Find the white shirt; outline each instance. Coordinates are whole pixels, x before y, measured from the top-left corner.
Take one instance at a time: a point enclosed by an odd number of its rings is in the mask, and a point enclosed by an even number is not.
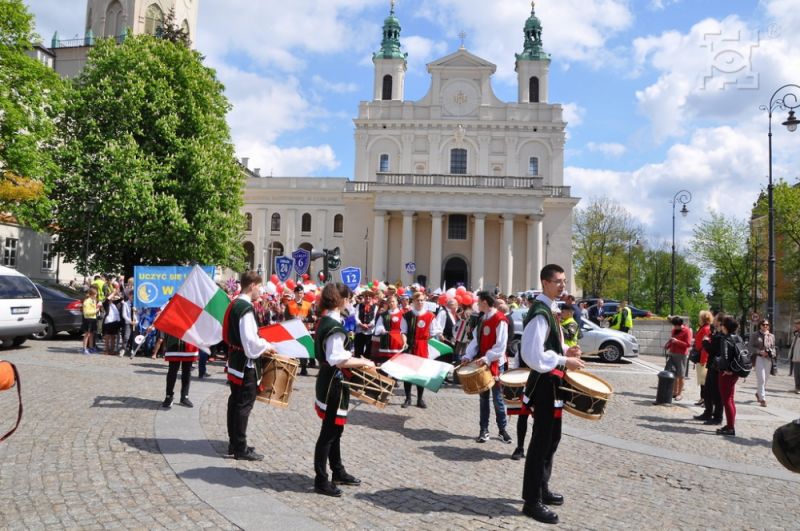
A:
[[[131,309],[129,301],[125,300],[122,304],[122,315],[123,321],[127,324],[131,324],[132,322]]]
[[[260,358],[265,351],[272,348],[272,345],[258,335],[258,329],[254,313],[248,312],[239,320],[239,333],[244,352],[248,359],[246,367],[251,368],[254,366],[252,360]],[[251,297],[246,294],[240,294],[237,298],[245,301],[252,305]]]
[[[551,350],[544,350],[544,343],[550,331],[548,321],[544,316],[537,315],[525,326],[521,342],[521,355],[528,367],[541,373],[547,373],[558,366],[566,364],[566,357]],[[536,298],[554,311],[558,310],[557,303],[553,301],[544,294],[540,294]],[[562,342],[562,350],[566,352],[567,348]]]
[[[436,319],[433,319],[430,324],[429,329],[429,336],[432,338],[436,337],[441,334],[441,330]],[[401,321],[401,333],[408,336],[408,327],[407,320],[403,318]],[[429,311],[423,307],[423,309],[419,311],[412,308],[411,311],[415,313],[418,317],[426,314]]]
[[[108,312],[104,320],[104,323],[112,323],[120,321],[120,314],[118,309],[116,305],[112,301],[108,305]]]
[[[365,322],[362,322],[359,317],[360,311],[364,306],[363,302],[356,307],[354,314],[356,323],[356,333],[365,334],[369,335],[373,333],[377,316],[377,308],[375,304],[371,305],[371,310],[374,314],[372,319]],[[368,325],[368,328],[362,328],[362,324]]]
[[[502,320],[497,326],[496,335],[496,340],[493,346],[489,348],[481,359],[484,363],[488,365],[496,361],[502,364],[504,360],[508,336],[508,323]],[[498,309],[491,308],[488,313],[484,315],[479,326],[477,327],[472,339],[466,349],[464,358],[471,360],[479,353],[479,338],[483,328],[482,323],[494,316]]]
[[[325,353],[327,362],[332,366],[336,366],[340,363],[345,361],[352,357],[352,353],[346,350],[344,347],[346,337],[344,333],[337,332],[331,334],[326,338],[325,345]],[[341,324],[342,318],[338,310],[332,310],[327,315]]]
[[[455,333],[456,319],[455,315],[452,314],[447,306],[442,307],[442,311],[439,312],[436,317],[437,325],[441,333],[443,333],[449,317],[453,325],[453,333]]]

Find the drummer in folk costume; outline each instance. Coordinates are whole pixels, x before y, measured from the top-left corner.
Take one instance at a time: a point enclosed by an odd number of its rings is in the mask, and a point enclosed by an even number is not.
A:
[[[533,411],[534,425],[525,465],[522,496],[525,501],[523,513],[539,521],[547,523],[558,523],[558,516],[546,505],[562,505],[564,497],[550,490],[549,483],[552,471],[553,459],[561,437],[561,418],[563,403],[559,398],[558,389],[561,385],[565,369],[577,370],[583,368],[584,364],[580,359],[580,347],[575,346],[567,348],[564,344],[560,326],[555,316],[558,310],[555,300],[563,291],[566,283],[564,269],[557,265],[551,264],[544,267],[540,274],[543,292],[535,299],[524,320],[524,329],[521,344],[521,355],[526,364],[532,369],[522,399]]]
[[[276,354],[271,344],[259,336],[252,302],[259,296],[262,279],[256,272],[250,271],[243,274],[241,278],[241,291],[238,297],[232,301],[226,312],[223,324],[223,339],[229,347],[229,354],[226,369],[231,393],[229,397],[227,411],[227,424],[229,440],[228,454],[233,454],[236,459],[255,461],[262,460],[264,456],[255,452],[254,448],[247,445],[246,432],[250,413],[254,404],[262,374],[262,356]]]
[[[315,353],[320,365],[316,383],[315,409],[322,422],[321,430],[316,443],[314,457],[315,479],[315,492],[334,497],[341,496],[342,492],[335,484],[352,485],[359,485],[361,481],[346,472],[341,460],[340,441],[346,421],[349,402],[350,390],[343,384],[344,372],[348,369],[375,366],[373,362],[366,359],[353,357],[350,351],[352,346],[347,334],[342,325],[341,312],[347,304],[350,294],[349,288],[342,283],[328,283],[323,289],[320,301],[320,307],[324,314],[318,325],[315,340]],[[328,480],[327,467],[328,461],[332,470],[332,482]]]
[[[312,304],[304,299],[305,293],[304,288],[298,284],[293,291],[295,299],[287,301],[285,309],[285,319],[291,319],[296,318],[306,323],[312,322],[313,318]],[[300,375],[307,376],[307,369],[309,362],[307,358],[300,358],[301,370]]]
[[[481,320],[473,339],[468,346],[463,360],[468,362],[478,357],[476,364],[483,366],[488,366],[496,382],[502,372],[502,368],[505,363],[505,354],[508,336],[508,323],[505,315],[494,307],[496,302],[495,297],[487,291],[482,291],[477,294],[478,300],[478,308],[482,315]],[[483,443],[489,440],[488,424],[490,411],[489,400],[491,395],[495,410],[496,421],[501,439],[509,445],[512,441],[510,435],[506,432],[507,422],[506,412],[501,385],[497,382],[492,388],[480,393],[480,432],[476,442]]]
[[[388,309],[377,317],[376,321],[375,334],[380,337],[380,345],[378,353],[378,357],[383,361],[387,360],[397,354],[402,353],[405,344],[401,331],[401,324],[403,320],[403,312],[399,307],[396,295],[389,295],[387,300],[388,302]]]
[[[428,359],[428,340],[439,335],[440,331],[433,313],[425,309],[425,298],[423,293],[417,291],[412,298],[412,309],[405,313],[401,322],[401,332],[409,353]],[[411,405],[411,383],[404,381],[405,401],[401,407],[406,408]],[[417,407],[423,408],[427,407],[423,399],[423,386],[417,386]]]

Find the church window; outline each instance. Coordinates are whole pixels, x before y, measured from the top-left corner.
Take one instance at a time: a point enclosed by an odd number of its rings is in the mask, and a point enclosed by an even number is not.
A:
[[[383,77],[382,84],[382,100],[392,100],[392,88],[393,81],[392,76],[387,74]]]
[[[448,217],[448,240],[467,240],[467,216],[460,214],[450,214]]]
[[[340,214],[336,214],[334,218],[334,222],[333,229],[334,234],[339,234],[343,233],[343,216]]]
[[[152,35],[155,35],[160,32],[163,21],[163,13],[160,7],[156,4],[152,4],[146,9],[145,22],[145,33]]]
[[[379,172],[384,173],[389,172],[390,167],[389,164],[389,155],[387,154],[382,154],[380,155],[379,164]]]
[[[539,92],[539,81],[538,77],[534,76],[529,79],[529,102],[533,103],[537,103],[540,101]]]
[[[122,22],[123,10],[122,6],[118,0],[116,0],[110,3],[106,11],[105,26],[104,37],[119,37],[123,32]]]
[[[462,148],[456,148],[450,150],[450,174],[467,174],[467,150]]]
[[[271,217],[271,232],[280,232],[281,228],[281,218],[280,214],[276,213],[274,213]]]
[[[312,220],[310,213],[303,213],[301,220],[301,232],[308,233],[306,232],[311,232],[311,228]]]
[[[251,213],[246,213],[245,216],[245,231],[249,232],[252,231],[253,221],[253,217]]]
[[[528,176],[534,177],[539,176],[539,161],[537,157],[529,157]]]

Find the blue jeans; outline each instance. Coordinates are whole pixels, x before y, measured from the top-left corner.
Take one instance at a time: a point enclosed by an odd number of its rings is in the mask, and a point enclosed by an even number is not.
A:
[[[502,387],[498,381],[490,390],[480,393],[480,432],[488,432],[490,409],[489,398],[491,394],[493,400],[497,425],[500,431],[506,430],[507,424],[507,417],[505,405],[502,392]]]

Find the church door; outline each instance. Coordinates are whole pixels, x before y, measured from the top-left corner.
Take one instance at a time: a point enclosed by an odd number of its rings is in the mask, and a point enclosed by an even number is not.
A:
[[[468,267],[466,261],[461,256],[452,256],[446,260],[443,275],[443,279],[447,289],[461,285],[469,287]]]

